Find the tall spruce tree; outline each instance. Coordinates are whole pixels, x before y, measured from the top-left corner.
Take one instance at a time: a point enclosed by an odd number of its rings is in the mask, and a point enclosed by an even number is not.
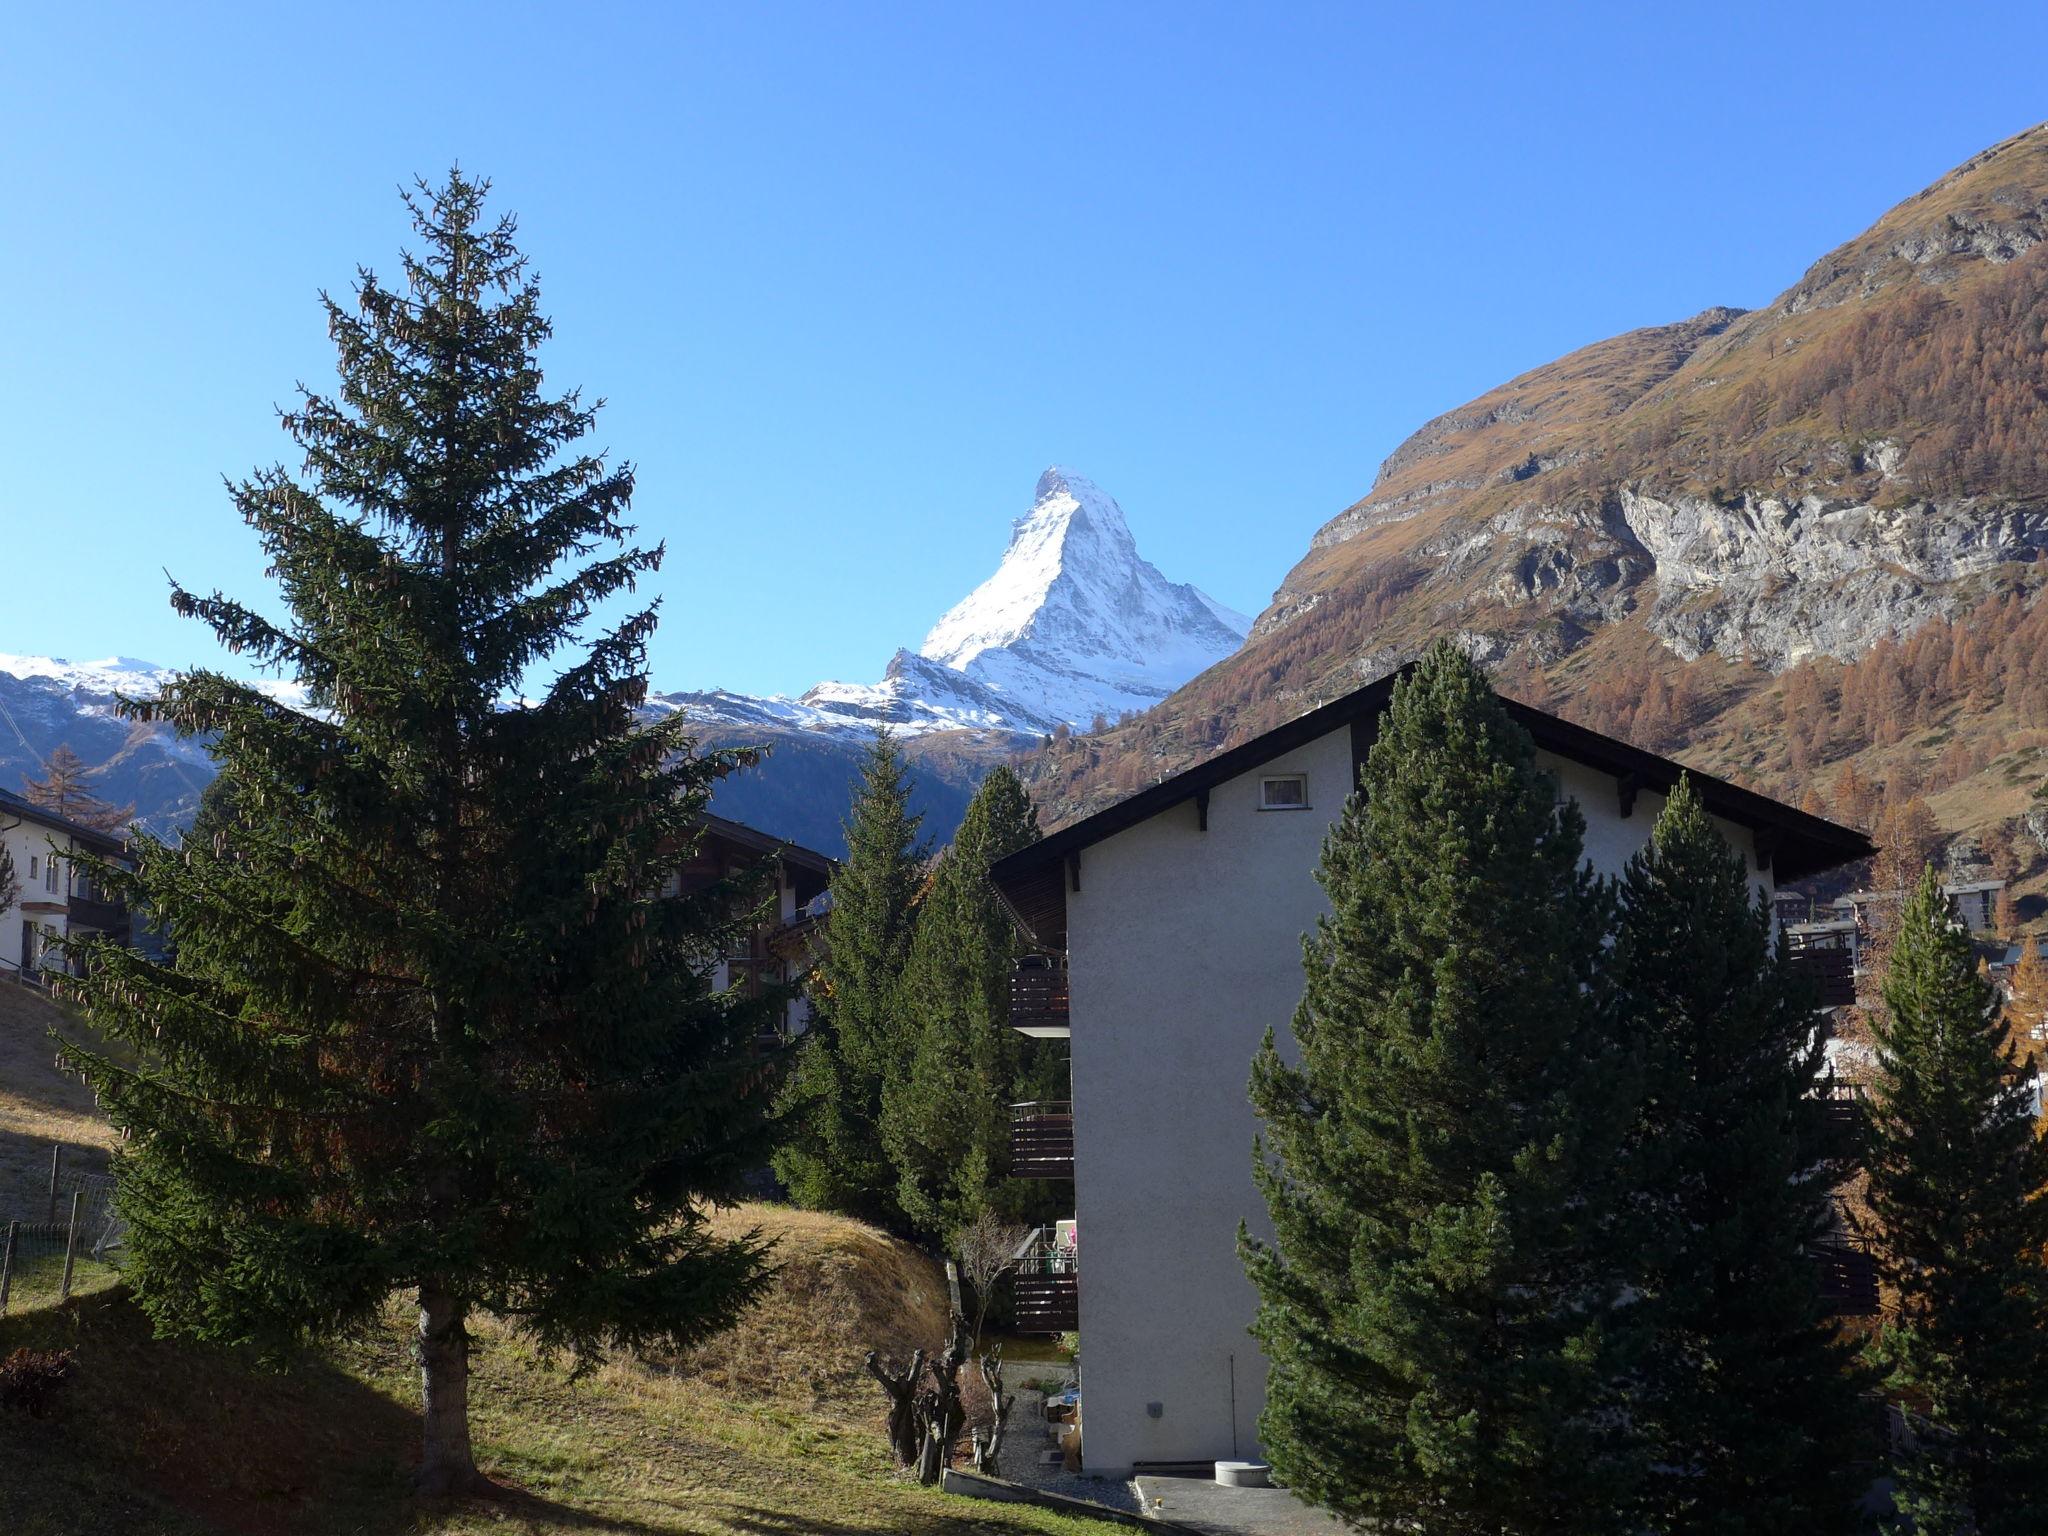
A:
[[[118,1160],[130,1282],[160,1331],[279,1347],[372,1315],[396,1287],[416,1293],[424,1405],[423,1487],[456,1493],[477,1483],[468,1428],[469,1322],[486,1313],[579,1356],[644,1341],[684,1345],[728,1324],[764,1276],[762,1247],[712,1235],[700,1201],[734,1192],[764,1148],[762,1068],[748,1047],[767,1007],[709,989],[700,961],[726,947],[729,894],[658,895],[689,853],[710,786],[739,759],[695,754],[677,721],[640,726],[650,606],[570,655],[537,702],[513,704],[533,671],[574,644],[594,607],[658,568],[662,551],[631,546],[631,469],[573,449],[594,420],[575,395],[545,395],[537,352],[550,331],[508,218],[485,218],[486,184],[457,174],[406,199],[420,243],[396,289],[362,271],[352,307],[324,299],[341,378],[337,397],[308,394],[283,424],[306,458],[302,475],[266,470],[233,490],[281,585],[288,616],[275,623],[230,598],[173,588],[174,607],[207,623],[228,647],[297,679],[315,707],[302,713],[211,671],[189,672],[128,712],[209,736],[232,802],[216,836],[173,849],[144,837],[133,876],[100,870],[170,929],[177,957],[167,966],[103,944],[79,989],[94,1025],[135,1048],[140,1064],[69,1050],[129,1139]]]
[[[1298,1064],[1268,1034],[1250,1089],[1265,1128],[1254,1170],[1276,1233],[1271,1244],[1243,1244],[1260,1302],[1255,1329],[1271,1365],[1261,1436],[1274,1467],[1295,1490],[1347,1519],[1444,1536],[1623,1531],[1634,1473],[1616,1409],[1631,1322],[1621,1300],[1613,1173],[1633,1107],[1633,1072],[1595,992],[1612,903],[1582,859],[1583,819],[1535,762],[1533,745],[1467,657],[1441,643],[1394,690],[1359,786],[1326,840],[1319,876],[1332,910],[1305,943],[1306,990],[1293,1022]]]
[[[1811,998],[1773,951],[1771,911],[1750,885],[1744,857],[1722,838],[1689,781],[1682,779],[1620,883],[1617,933],[1609,963],[1619,1024],[1641,1046],[1646,1076],[1641,1118],[1629,1161],[1645,1325],[1652,1331],[1630,1420],[1643,1432],[1654,1471],[1647,1484],[1647,1529],[1672,1532],[1781,1533],[1848,1531],[1856,1526],[1859,1381],[1852,1346],[1825,1317],[1810,1249],[1833,1225],[1814,1088],[1825,1058]]]
[[[1874,1351],[1920,1426],[1916,1446],[1894,1455],[1898,1510],[1918,1536],[2011,1536],[2048,1531],[2048,1154],[2032,1115],[2032,1063],[2016,1056],[1992,986],[1979,974],[1973,946],[1929,868],[1910,895],[1898,922],[1873,1030],[1880,1053],[1868,1139],[1869,1203],[1877,1221],[1882,1269],[1897,1292],[1897,1310]]]
[[[884,1093],[906,1071],[914,1040],[902,1007],[901,985],[925,878],[925,851],[917,841],[921,817],[910,810],[907,767],[892,737],[882,730],[869,750],[857,796],[845,827],[849,855],[832,878],[823,957],[813,979],[815,1019],[777,1106],[784,1135],[773,1165],[795,1201],[810,1208],[840,1211],[902,1231],[909,1227],[897,1197],[897,1180],[879,1134]]]
[[[978,789],[950,848],[942,855],[919,916],[902,983],[901,1004],[914,1044],[905,1074],[883,1092],[882,1140],[897,1174],[899,1203],[909,1221],[928,1236],[945,1237],[999,1203],[1008,1172],[1008,1110],[1025,1060],[1024,1039],[1009,1027],[1009,982],[1019,943],[1016,927],[987,876],[993,862],[1039,838],[1036,813],[1020,779],[1009,767],[998,766]]]

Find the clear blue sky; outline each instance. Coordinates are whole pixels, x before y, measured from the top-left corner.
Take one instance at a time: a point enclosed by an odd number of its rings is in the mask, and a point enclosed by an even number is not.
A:
[[[332,376],[315,290],[345,290],[357,262],[388,271],[406,233],[394,186],[460,159],[519,213],[557,328],[549,378],[610,399],[599,439],[640,468],[639,521],[670,547],[656,686],[795,691],[824,676],[867,679],[992,568],[1045,463],[1071,463],[1121,499],[1143,550],[1168,574],[1256,612],[1318,524],[1366,491],[1379,460],[1420,421],[1564,350],[1626,328],[1769,299],[1816,256],[1971,153],[2048,115],[2048,8],[1899,5],[1727,6],[683,5],[18,6],[0,69],[0,651],[215,660],[203,632],[169,614],[162,576],[267,598],[253,541],[228,507],[220,479],[289,456],[271,407]]]

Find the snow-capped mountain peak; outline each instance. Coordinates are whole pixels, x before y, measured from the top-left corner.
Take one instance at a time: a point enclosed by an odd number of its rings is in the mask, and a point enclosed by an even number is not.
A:
[[[1040,733],[1148,707],[1240,646],[1251,621],[1188,585],[1170,582],[1140,554],[1120,506],[1083,475],[1055,465],[1040,475],[1030,509],[1013,523],[1009,544],[995,572],[935,623],[916,652],[898,651],[880,684],[820,683],[796,699],[747,699],[721,692],[666,696],[710,721],[804,729],[872,729],[883,722],[903,733],[960,728]]]
[[[1062,583],[1071,588],[1088,581],[1092,573],[1127,574],[1147,564],[1139,556],[1120,507],[1089,480],[1059,466],[1051,466],[1038,479],[1033,506],[1013,523],[1011,540],[997,571],[940,619],[924,639],[918,653],[951,668],[966,669],[983,651],[1009,646],[1028,636],[1039,614],[1056,599]]]
[[[49,679],[71,689],[99,693],[119,692],[131,696],[153,695],[173,674],[172,669],[133,658],[117,656],[74,663],[67,658],[0,653],[0,672],[19,678]]]

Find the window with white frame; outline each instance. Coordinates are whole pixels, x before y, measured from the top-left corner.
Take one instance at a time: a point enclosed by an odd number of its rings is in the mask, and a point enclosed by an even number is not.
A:
[[[1263,811],[1288,810],[1304,810],[1309,808],[1305,774],[1264,775],[1260,782],[1259,809]]]

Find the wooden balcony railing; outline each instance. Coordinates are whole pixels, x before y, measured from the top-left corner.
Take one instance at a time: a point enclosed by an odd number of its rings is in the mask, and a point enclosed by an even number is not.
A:
[[[1802,946],[1795,944],[1787,955],[1793,971],[1809,980],[1815,989],[1819,1006],[1827,1008],[1852,1006],[1856,1000],[1854,956],[1847,946]]]
[[[1079,1330],[1077,1250],[1045,1241],[1034,1246],[1017,1263],[1012,1275],[1014,1307],[1014,1326],[1017,1332],[1033,1334],[1060,1334]]]
[[[1812,1258],[1820,1272],[1820,1290],[1825,1309],[1835,1316],[1872,1316],[1878,1312],[1880,1303],[1877,1266],[1873,1255],[1858,1246],[1845,1242],[1825,1244],[1812,1250]]]
[[[1012,1104],[1010,1140],[1011,1174],[1021,1178],[1072,1179],[1074,1171],[1074,1144],[1072,1104],[1060,1100]]]
[[[1042,1038],[1063,1038],[1070,1034],[1068,979],[1064,961],[1057,956],[1026,956],[1017,962],[1011,978],[1010,1019],[1012,1027],[1027,1035]]]

